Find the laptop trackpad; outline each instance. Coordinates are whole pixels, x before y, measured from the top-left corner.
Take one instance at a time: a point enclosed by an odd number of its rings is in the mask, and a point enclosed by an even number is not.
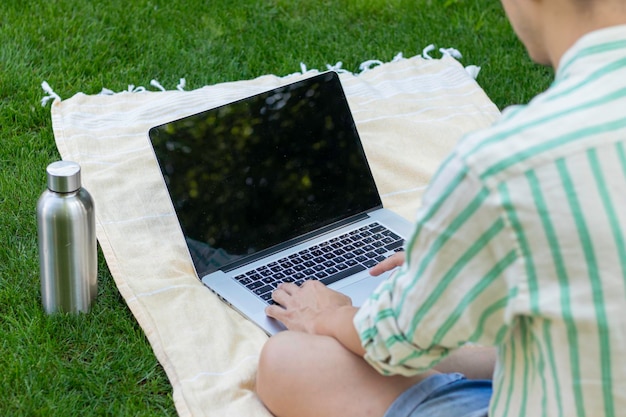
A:
[[[367,274],[361,279],[337,289],[342,293],[350,297],[354,306],[360,306],[373,292],[378,286],[381,283],[391,274],[386,273],[376,277]]]

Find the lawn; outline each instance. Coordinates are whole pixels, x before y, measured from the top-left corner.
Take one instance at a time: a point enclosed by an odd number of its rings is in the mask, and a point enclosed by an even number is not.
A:
[[[478,81],[499,108],[527,101],[551,83],[551,71],[533,64],[509,27],[498,1],[483,0],[338,0],[332,1],[262,0],[114,0],[88,2],[83,0],[3,0],[0,9],[0,393],[0,416],[176,415],[170,386],[145,337],[118,292],[101,254],[99,265],[99,295],[92,312],[79,316],[46,316],[41,309],[35,211],[36,201],[45,186],[45,166],[60,158],[53,140],[49,107],[40,106],[44,79],[64,99],[78,92],[95,94],[106,88],[116,91],[126,90],[130,84],[149,87],[151,78],[172,90],[184,76],[187,90],[225,81],[248,79],[269,73],[284,75],[300,70],[300,64],[322,69],[341,60],[344,69],[357,72],[360,63],[369,59],[390,60],[400,51],[407,57],[419,54],[428,44],[459,49],[463,54],[462,63],[482,66]]]

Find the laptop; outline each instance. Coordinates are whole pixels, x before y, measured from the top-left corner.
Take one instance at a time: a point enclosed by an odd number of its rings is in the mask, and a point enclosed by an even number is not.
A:
[[[285,329],[281,323],[266,316],[264,310],[272,302],[271,293],[280,282],[300,283],[314,278],[349,296],[358,307],[387,276],[373,277],[367,272],[369,268],[402,248],[403,242],[413,225],[397,214],[384,209],[338,75],[332,72],[326,72],[152,128],[149,136],[198,277],[223,300],[271,335]]]

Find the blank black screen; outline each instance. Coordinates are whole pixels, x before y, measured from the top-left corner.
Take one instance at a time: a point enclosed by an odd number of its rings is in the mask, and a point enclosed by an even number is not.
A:
[[[203,275],[317,229],[380,206],[381,202],[337,74],[329,72],[233,103],[153,128],[150,132],[151,141],[198,274]]]

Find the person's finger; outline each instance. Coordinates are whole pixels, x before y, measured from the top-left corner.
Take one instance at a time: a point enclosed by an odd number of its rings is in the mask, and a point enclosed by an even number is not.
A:
[[[300,285],[300,288],[304,288],[306,286],[321,284],[323,285],[323,284],[316,280],[310,279],[305,281]],[[315,284],[316,283],[318,284]]]
[[[282,307],[278,305],[268,305],[270,306],[266,307],[265,312],[267,316],[278,320],[281,321],[280,319],[285,311],[286,310]]]
[[[395,268],[402,265],[405,259],[404,252],[399,252],[395,254],[382,261],[370,269],[369,273],[373,276],[377,276],[382,274]]]
[[[280,285],[277,289],[272,292],[272,299],[276,302],[282,306],[284,306],[289,298],[291,297],[291,293],[289,292],[289,288],[284,288]]]
[[[390,260],[386,259],[380,262],[370,269],[369,273],[373,276],[377,276],[387,271],[392,268],[392,264]]]
[[[292,283],[280,283],[275,291],[275,292],[279,290],[283,291],[288,294],[291,295],[296,291],[297,291],[299,287],[296,284]]]

